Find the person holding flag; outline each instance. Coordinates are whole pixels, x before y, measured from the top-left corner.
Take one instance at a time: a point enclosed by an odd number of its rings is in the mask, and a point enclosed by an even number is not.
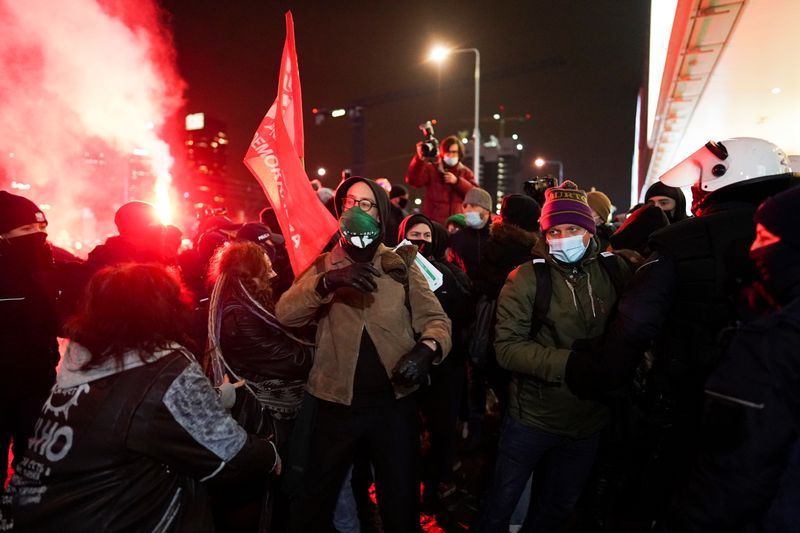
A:
[[[431,365],[440,363],[451,348],[451,323],[412,258],[417,251],[412,246],[395,252],[383,245],[389,200],[385,192],[373,181],[356,177],[344,181],[336,191],[335,202],[341,237],[333,250],[318,257],[276,304],[276,316],[285,326],[298,327],[317,321],[316,352],[307,387],[309,408],[316,413],[310,424],[310,452],[303,492],[293,501],[289,531],[326,531],[332,528],[333,511],[343,480],[359,446],[365,445],[375,472],[377,499],[385,532],[406,532],[419,530],[419,433],[415,401],[411,395],[419,386],[428,384]]]

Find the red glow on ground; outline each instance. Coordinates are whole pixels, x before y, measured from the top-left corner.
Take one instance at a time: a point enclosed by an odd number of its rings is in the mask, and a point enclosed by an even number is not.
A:
[[[445,533],[445,530],[439,527],[434,516],[421,513],[420,518],[420,525],[424,531],[431,533]],[[369,497],[373,504],[377,505],[377,497],[374,483],[369,486]],[[420,499],[424,491],[424,484],[420,482]]]

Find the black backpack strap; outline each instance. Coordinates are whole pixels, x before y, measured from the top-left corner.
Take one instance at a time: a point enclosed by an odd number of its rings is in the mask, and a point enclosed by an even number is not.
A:
[[[552,294],[552,280],[549,266],[546,263],[545,259],[539,258],[533,258],[532,263],[536,281],[536,290],[529,334],[529,339],[534,339],[543,325],[550,327],[554,326],[553,322],[547,318]]]
[[[610,252],[601,252],[598,257],[600,263],[609,275],[611,281],[616,293],[618,299],[620,295],[621,295],[624,289],[626,281],[623,274],[620,264],[614,253]]]

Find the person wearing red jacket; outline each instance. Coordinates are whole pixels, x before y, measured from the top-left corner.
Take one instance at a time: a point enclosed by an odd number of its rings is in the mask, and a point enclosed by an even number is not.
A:
[[[456,136],[449,136],[441,141],[438,158],[432,161],[428,158],[423,157],[421,143],[417,143],[416,152],[410,163],[405,179],[406,183],[414,187],[422,187],[426,189],[425,200],[423,204],[423,213],[432,220],[444,224],[449,216],[461,212],[466,193],[477,185],[473,172],[461,162],[464,156],[463,145]]]

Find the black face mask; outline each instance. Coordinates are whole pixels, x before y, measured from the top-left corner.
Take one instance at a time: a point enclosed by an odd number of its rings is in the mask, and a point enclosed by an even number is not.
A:
[[[399,198],[397,202],[398,207],[401,209],[405,209],[408,203],[408,198]]]
[[[5,243],[0,254],[9,258],[20,266],[31,268],[41,268],[52,264],[53,260],[52,250],[46,241],[47,236],[43,231],[11,238],[4,240]]]
[[[410,242],[418,247],[418,253],[423,254],[421,255],[426,255],[425,250],[426,246],[429,245],[429,242],[425,240],[419,239],[408,239],[409,241]]]
[[[782,242],[778,242],[749,252],[750,257],[754,262],[762,276],[764,287],[779,303],[787,303],[800,294],[800,271],[797,267],[800,257],[800,252]]]

